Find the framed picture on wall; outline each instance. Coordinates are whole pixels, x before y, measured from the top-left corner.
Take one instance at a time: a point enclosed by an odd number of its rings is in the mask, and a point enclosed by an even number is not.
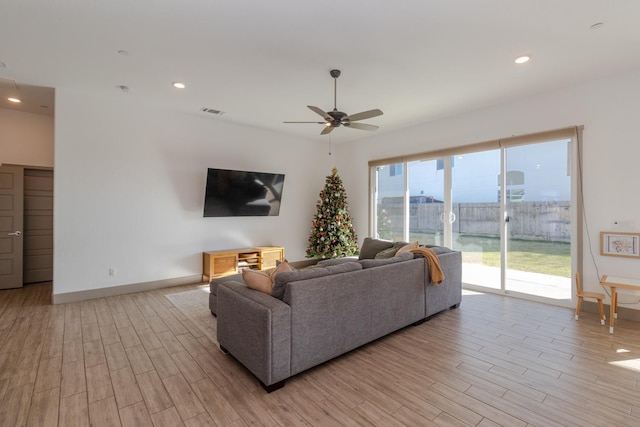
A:
[[[633,257],[640,258],[640,233],[614,232],[600,232],[600,241],[601,255],[608,256]]]

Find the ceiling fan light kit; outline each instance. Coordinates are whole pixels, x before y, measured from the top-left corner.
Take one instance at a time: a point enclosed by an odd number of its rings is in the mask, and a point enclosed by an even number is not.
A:
[[[330,71],[330,75],[334,80],[334,107],[332,111],[326,112],[318,107],[310,105],[306,106],[312,111],[321,116],[324,120],[323,122],[312,122],[286,121],[282,123],[308,123],[321,124],[326,127],[321,131],[321,135],[325,135],[330,133],[336,128],[342,126],[363,130],[367,130],[372,131],[378,129],[378,126],[362,123],[352,123],[354,122],[379,116],[384,113],[378,109],[374,109],[350,115],[340,111],[337,108],[337,79],[341,74],[340,70],[335,69]]]

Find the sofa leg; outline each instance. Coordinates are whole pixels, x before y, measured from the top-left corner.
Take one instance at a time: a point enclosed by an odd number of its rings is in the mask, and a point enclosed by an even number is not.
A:
[[[458,303],[453,305],[449,308],[451,309],[454,309],[459,308],[460,304],[461,303]]]
[[[217,314],[212,311],[211,310],[211,314],[215,317],[217,317]]]
[[[264,390],[268,393],[270,393],[284,387],[285,383],[285,379],[276,383],[266,386],[261,380],[260,383]]]
[[[419,320],[413,323],[412,326],[418,326],[426,322],[427,319],[422,319],[420,320]]]
[[[228,350],[224,347],[221,344],[219,347],[221,351],[225,354],[229,354]]]

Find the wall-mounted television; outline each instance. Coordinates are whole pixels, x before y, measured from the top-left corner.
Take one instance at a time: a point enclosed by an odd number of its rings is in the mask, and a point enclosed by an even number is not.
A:
[[[277,216],[279,213],[284,183],[284,174],[208,168],[206,184],[204,207],[204,217],[255,216]]]

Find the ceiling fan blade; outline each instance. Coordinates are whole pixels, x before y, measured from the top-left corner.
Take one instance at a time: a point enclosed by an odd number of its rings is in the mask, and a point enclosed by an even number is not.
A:
[[[362,112],[347,116],[346,118],[350,120],[351,122],[376,117],[384,114],[383,113],[382,111],[378,109],[372,109],[374,110],[370,110]]]
[[[322,122],[304,121],[283,121],[283,123],[305,123],[322,124],[326,124],[326,122]]]
[[[331,132],[332,132],[335,127],[333,126],[327,126],[322,130],[321,135],[325,135],[330,133]]]
[[[307,107],[316,113],[321,116],[326,120],[328,121],[332,121],[333,119],[328,113],[317,107],[308,105]]]
[[[372,131],[378,129],[378,126],[368,124],[360,123],[345,123],[344,126],[356,129]]]

